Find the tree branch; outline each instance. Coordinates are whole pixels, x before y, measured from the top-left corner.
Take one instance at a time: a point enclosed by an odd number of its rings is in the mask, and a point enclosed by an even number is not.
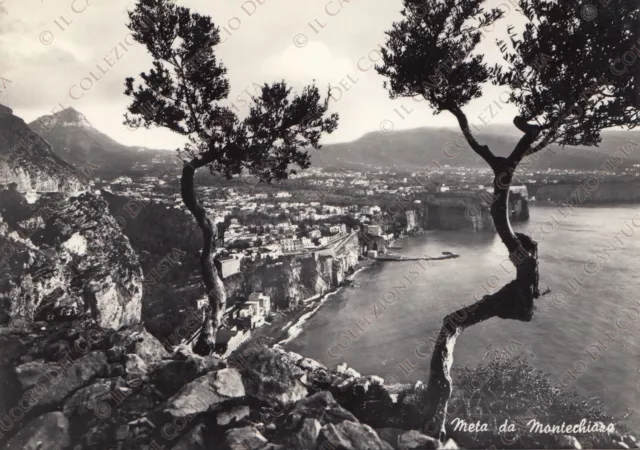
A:
[[[221,324],[226,302],[226,292],[215,265],[212,254],[214,249],[217,232],[216,226],[207,215],[205,209],[198,201],[195,190],[194,181],[194,175],[196,170],[216,160],[213,152],[206,152],[199,158],[194,158],[188,163],[184,165],[181,180],[181,195],[183,202],[194,217],[203,234],[203,246],[200,257],[201,276],[207,291],[207,295],[209,299],[209,307],[205,311],[205,316],[200,337],[194,349],[198,354],[208,355],[214,350],[216,334]]]
[[[473,150],[486,161],[493,170],[496,171],[496,157],[491,151],[488,146],[479,144],[472,133],[466,116],[462,110],[457,106],[451,106],[444,108],[452,113],[457,119],[460,127],[467,141]]]

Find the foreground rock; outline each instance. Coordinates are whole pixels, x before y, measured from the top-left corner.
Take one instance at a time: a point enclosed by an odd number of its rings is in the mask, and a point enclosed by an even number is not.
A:
[[[228,400],[245,396],[245,391],[240,374],[236,369],[220,369],[222,370],[208,373],[198,378],[185,386],[168,401],[165,411],[169,414],[176,417],[186,417],[191,416],[214,409],[222,403]]]
[[[329,424],[322,428],[319,435],[318,442],[318,446],[322,448],[331,448],[337,450],[393,450],[392,446],[386,442],[381,440],[372,428],[367,425],[350,421],[343,421],[337,425]]]
[[[69,429],[69,423],[66,417],[60,412],[52,412],[43,415],[31,421],[20,430],[7,442],[5,450],[61,450],[66,448],[70,444]]]

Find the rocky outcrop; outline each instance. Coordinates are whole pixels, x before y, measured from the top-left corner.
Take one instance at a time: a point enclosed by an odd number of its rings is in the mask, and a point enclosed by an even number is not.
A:
[[[11,393],[0,397],[0,444],[11,448],[49,448],[58,450],[118,448],[122,450],[146,449],[202,450],[213,448],[227,449],[294,450],[329,448],[348,450],[458,448],[457,442],[473,447],[474,433],[453,433],[445,445],[419,432],[425,385],[386,385],[380,377],[361,375],[344,365],[328,368],[315,361],[278,348],[248,347],[225,363],[219,360],[202,360],[183,346],[171,354],[147,353],[145,366],[139,366],[132,372],[122,364],[136,357],[143,347],[117,345],[129,340],[132,333],[127,329],[106,332],[87,321],[72,321],[49,330],[40,323],[25,322],[20,329],[0,327],[0,370],[5,370],[4,379]],[[567,448],[570,442],[574,449],[591,444],[591,437],[581,436],[544,436],[535,441],[526,436],[517,444],[521,448]],[[604,435],[596,441],[596,448],[635,448],[635,440],[629,435]],[[165,370],[174,375],[179,391],[169,394],[164,385],[169,375],[157,376]],[[56,364],[58,377],[50,375],[43,380],[32,375]],[[178,364],[187,362],[206,372],[176,370]],[[47,401],[33,404],[50,390],[59,392]],[[67,352],[51,352],[52,345],[63,342]],[[149,373],[138,372],[152,366]]]
[[[30,129],[24,121],[13,114],[11,109],[2,106],[0,110],[0,185],[7,185],[15,183],[19,192],[58,192],[77,193],[86,189],[86,181],[71,166],[55,155],[50,146],[42,137]]]
[[[423,202],[424,207],[417,210],[417,224],[424,229],[485,231],[496,231],[490,212],[491,193],[484,192],[480,194],[476,193],[446,196],[430,196]],[[512,223],[529,220],[529,215],[528,201],[521,194],[512,192],[509,197],[510,219]]]
[[[32,205],[14,188],[0,190],[0,244],[3,269],[0,273],[0,324],[9,320],[64,320],[75,317],[92,317],[101,327],[117,329],[140,322],[143,277],[137,256],[108,210],[105,202],[98,193],[87,193],[69,198],[61,194],[43,194]]]
[[[547,201],[577,205],[584,204],[604,204],[627,203],[636,203],[640,202],[640,181],[612,181],[602,182],[595,176],[586,179],[583,183],[577,184],[567,184],[563,183],[553,184],[547,184],[529,187],[532,196],[535,196],[537,201]]]

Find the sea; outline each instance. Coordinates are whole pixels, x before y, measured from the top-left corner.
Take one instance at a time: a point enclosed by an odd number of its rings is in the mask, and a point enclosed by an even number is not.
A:
[[[539,244],[540,288],[552,290],[536,301],[536,310],[531,323],[493,318],[465,330],[457,340],[454,352],[454,367],[473,366],[495,351],[511,356],[523,356],[537,369],[548,374],[553,384],[568,390],[576,390],[585,397],[599,396],[608,412],[618,416],[629,415],[624,422],[635,431],[640,431],[640,208],[636,205],[573,208],[532,204],[529,222],[514,225],[514,229],[531,235]],[[426,381],[433,342],[446,315],[495,291],[515,277],[514,268],[507,260],[507,251],[497,235],[489,232],[435,231],[422,236],[402,238],[395,243],[403,248],[392,251],[411,257],[437,257],[448,251],[460,255],[456,260],[381,262],[358,273],[351,287],[346,287],[330,297],[307,321],[299,334],[285,344],[286,348],[331,366],[344,362],[361,373],[382,376],[388,383]]]

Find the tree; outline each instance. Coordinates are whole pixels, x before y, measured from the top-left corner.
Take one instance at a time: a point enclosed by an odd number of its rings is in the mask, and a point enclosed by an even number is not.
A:
[[[265,183],[283,179],[296,172],[296,167],[304,169],[310,165],[308,148],[320,149],[320,137],[337,129],[337,114],[328,115],[328,95],[323,101],[316,85],[309,85],[296,94],[284,81],[263,85],[259,94],[254,97],[247,116],[241,120],[224,102],[229,93],[229,82],[226,77],[226,69],[216,56],[215,48],[220,42],[220,33],[210,17],[191,11],[168,0],[140,0],[128,14],[133,38],[145,47],[153,59],[152,68],[140,74],[141,83],[135,86],[133,77],[126,78],[125,95],[132,97],[124,122],[128,126],[163,127],[188,138],[188,143],[177,151],[186,157],[181,177],[181,195],[183,203],[193,215],[203,233],[203,246],[200,258],[201,271],[209,302],[200,336],[193,350],[205,355],[212,351],[225,307],[226,294],[212,255],[215,246],[216,228],[197,198],[194,185],[194,173],[205,166],[212,172],[230,178],[242,174],[254,177]]]
[[[622,62],[639,53],[638,28],[640,9],[638,2],[613,0],[595,5],[583,0],[517,0],[519,11],[527,20],[522,30],[508,26],[509,42],[497,41],[505,63],[490,67],[475,50],[485,32],[506,14],[500,9],[485,10],[481,0],[403,0],[402,18],[389,30],[381,64],[375,69],[388,79],[383,82],[391,97],[419,97],[437,114],[447,111],[455,117],[469,145],[494,171],[494,191],[491,212],[497,232],[508,251],[510,260],[516,268],[516,278],[494,293],[447,316],[435,341],[426,393],[423,427],[427,434],[444,440],[447,405],[452,391],[450,372],[456,338],[466,328],[494,317],[528,322],[532,320],[535,299],[539,298],[537,243],[527,235],[514,232],[509,221],[508,199],[511,182],[520,163],[541,156],[550,144],[594,146],[601,141],[600,130],[618,126],[632,128],[638,124],[639,71],[624,66]],[[508,156],[497,156],[489,147],[478,142],[474,136],[462,107],[481,96],[486,82],[510,88],[509,100],[519,111],[513,122],[523,136]]]

